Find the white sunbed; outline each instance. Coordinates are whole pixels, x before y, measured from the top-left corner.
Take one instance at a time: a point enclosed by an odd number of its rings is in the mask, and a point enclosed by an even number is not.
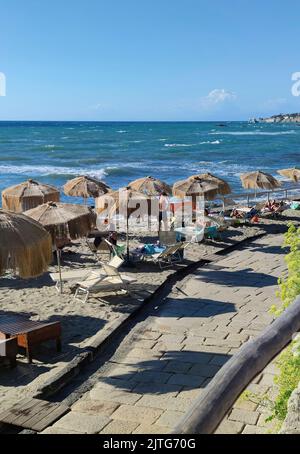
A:
[[[159,253],[148,255],[144,255],[143,258],[151,260],[155,263],[157,263],[161,269],[163,269],[171,266],[174,264],[179,263],[183,261],[183,250],[191,243],[185,242],[181,242],[166,248],[165,250]]]
[[[103,269],[106,275],[99,275],[99,273],[92,273],[85,279],[80,282],[77,282],[77,288],[75,293],[74,298],[82,302],[86,303],[91,293],[109,292],[113,292],[124,291],[129,294],[129,286],[137,280],[134,278],[119,272],[116,268],[112,267],[113,266],[103,264]],[[102,298],[98,298],[101,302],[108,303]],[[83,295],[83,298],[80,297]]]
[[[60,292],[60,281],[65,282],[70,282],[68,283],[76,282],[87,279],[91,275],[105,276],[107,274],[104,270],[104,266],[106,266],[106,269],[112,271],[112,269],[118,269],[123,264],[124,260],[117,256],[114,256],[107,265],[101,262],[98,262],[101,264],[101,268],[96,269],[94,268],[76,269],[64,271],[60,273],[50,273],[50,278],[56,283],[55,287],[58,292]]]
[[[179,233],[177,234],[184,236],[188,242],[195,242],[199,243],[203,240],[204,236],[204,227],[200,228],[192,226],[184,227],[176,228],[175,231]]]

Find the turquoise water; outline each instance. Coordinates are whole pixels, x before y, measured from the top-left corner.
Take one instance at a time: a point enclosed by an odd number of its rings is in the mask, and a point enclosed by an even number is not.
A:
[[[150,175],[158,177],[170,183],[187,177],[192,174],[208,171],[228,180],[235,192],[242,192],[239,176],[243,172],[260,169],[275,174],[277,169],[300,165],[300,127],[294,124],[249,124],[245,122],[228,122],[222,124],[211,122],[174,122],[167,123],[99,122],[0,122],[0,190],[23,181],[30,177],[62,188],[67,180],[81,174],[89,174],[105,180],[112,188],[118,188],[139,177]],[[64,200],[74,202],[78,200],[62,196]]]

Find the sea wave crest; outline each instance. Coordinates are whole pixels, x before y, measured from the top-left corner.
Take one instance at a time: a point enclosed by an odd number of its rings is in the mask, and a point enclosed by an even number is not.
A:
[[[0,175],[11,174],[21,175],[36,176],[44,176],[55,175],[59,176],[64,175],[71,175],[69,176],[85,174],[86,175],[94,176],[98,178],[103,178],[107,175],[104,168],[99,169],[78,168],[74,167],[72,168],[68,167],[52,166],[38,166],[24,165],[20,166],[8,165],[0,165]]]

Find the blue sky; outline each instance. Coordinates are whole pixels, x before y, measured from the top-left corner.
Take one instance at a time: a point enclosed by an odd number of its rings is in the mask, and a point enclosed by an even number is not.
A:
[[[300,71],[299,34],[300,1],[296,0],[145,0],[0,0],[1,25],[0,30],[0,71],[6,75],[6,97],[0,97],[0,120],[217,120],[235,120],[281,112],[300,111],[300,97],[292,97],[292,73]]]

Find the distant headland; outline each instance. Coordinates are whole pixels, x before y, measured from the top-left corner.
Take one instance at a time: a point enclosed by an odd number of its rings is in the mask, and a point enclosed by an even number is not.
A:
[[[250,120],[250,122],[255,123],[261,123],[259,122],[268,123],[300,123],[300,113],[294,113],[290,114],[282,114],[274,115],[270,117],[262,118],[254,118]]]

